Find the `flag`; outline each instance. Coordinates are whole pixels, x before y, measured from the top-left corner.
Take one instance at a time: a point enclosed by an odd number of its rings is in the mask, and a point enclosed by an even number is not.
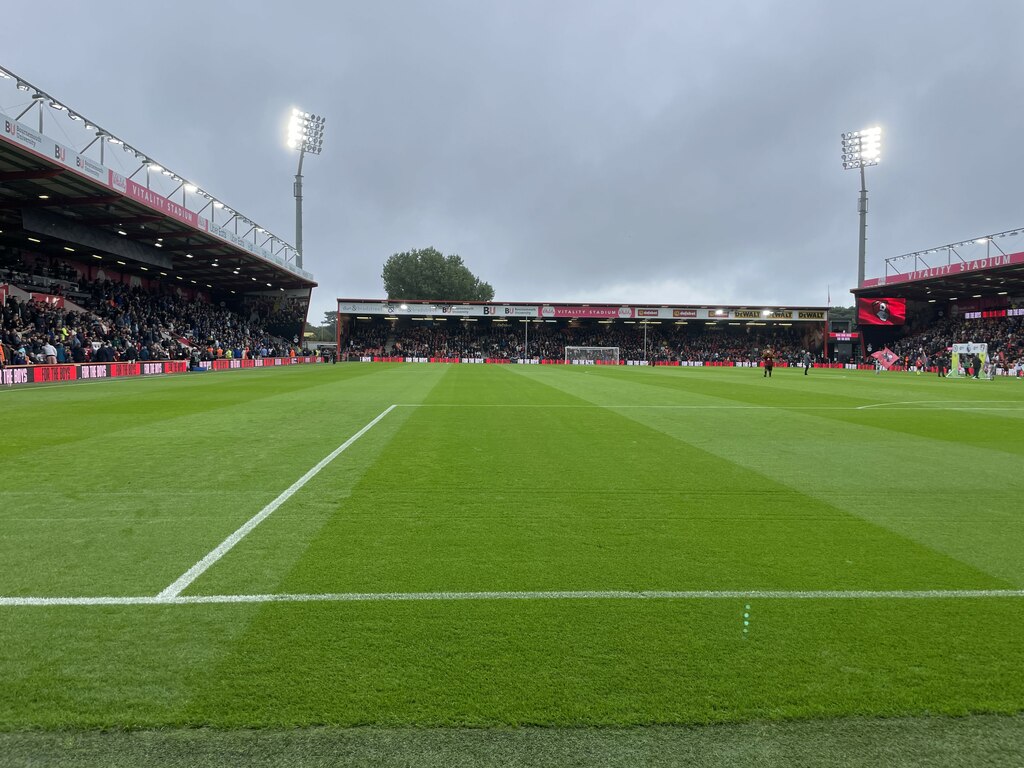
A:
[[[899,361],[899,357],[889,349],[886,347],[881,350],[873,353],[871,357],[878,361],[882,368],[888,370]]]

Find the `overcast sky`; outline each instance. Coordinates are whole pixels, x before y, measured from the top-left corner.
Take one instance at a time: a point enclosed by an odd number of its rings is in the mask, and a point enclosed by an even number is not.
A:
[[[324,152],[305,161],[304,265],[317,279],[310,319],[317,323],[338,297],[382,298],[382,263],[394,252],[429,246],[460,255],[475,274],[495,287],[496,299],[632,303],[824,304],[828,285],[834,304],[849,303],[857,272],[859,174],[841,169],[840,133],[879,124],[884,129],[882,163],[866,172],[870,200],[867,277],[881,275],[887,257],[1022,225],[1024,72],[1018,47],[1024,36],[1024,4],[1018,0],[839,2],[732,0],[653,2],[431,0],[427,2],[107,2],[10,3],[0,11],[0,63],[289,241],[294,243],[292,180],[298,156],[283,144],[291,106],[327,116]]]

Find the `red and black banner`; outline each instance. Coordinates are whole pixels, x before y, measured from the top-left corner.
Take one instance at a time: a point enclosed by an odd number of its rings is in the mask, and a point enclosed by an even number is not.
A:
[[[0,384],[8,385],[21,384],[71,382],[75,381],[181,373],[188,371],[188,362],[179,360],[141,362],[12,366],[0,371]]]
[[[858,298],[857,302],[858,312],[858,325],[903,325],[906,321],[906,300],[902,298]]]

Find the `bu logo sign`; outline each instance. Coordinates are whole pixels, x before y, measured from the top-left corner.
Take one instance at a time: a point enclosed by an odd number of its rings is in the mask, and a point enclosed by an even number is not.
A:
[[[4,132],[11,136],[16,136],[16,126],[13,121],[6,119],[4,121]]]
[[[62,162],[66,161],[66,149],[58,145],[56,147],[55,145],[54,158]]]

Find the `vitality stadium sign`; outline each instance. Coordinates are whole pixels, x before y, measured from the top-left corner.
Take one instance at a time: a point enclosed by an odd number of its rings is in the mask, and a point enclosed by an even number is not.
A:
[[[1016,265],[1024,264],[1024,252],[1009,254],[1002,254],[995,256],[916,270],[910,272],[865,280],[863,286],[865,288],[875,287],[957,275]]]

